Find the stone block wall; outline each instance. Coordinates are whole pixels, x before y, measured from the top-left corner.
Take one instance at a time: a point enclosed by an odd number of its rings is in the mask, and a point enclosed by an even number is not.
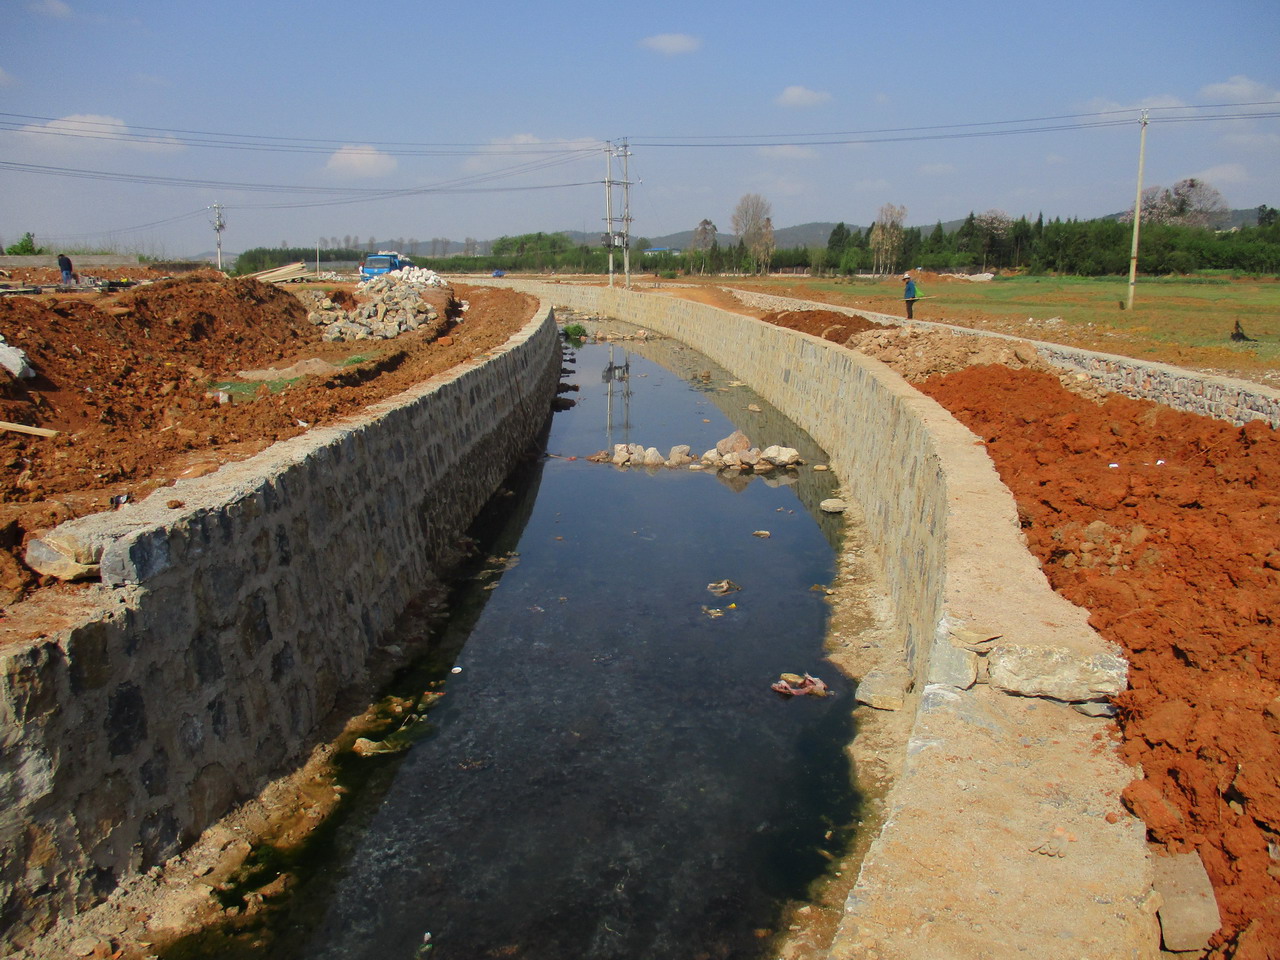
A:
[[[20,946],[55,919],[109,893],[122,878],[159,862],[304,755],[342,692],[360,686],[398,614],[436,575],[460,535],[546,423],[560,373],[559,336],[549,309],[545,309],[494,354],[382,403],[339,425],[313,430],[209,476],[177,483],[119,511],[82,518],[59,527],[59,536],[99,546],[103,582],[82,590],[19,604],[0,625],[0,905],[0,944]]]

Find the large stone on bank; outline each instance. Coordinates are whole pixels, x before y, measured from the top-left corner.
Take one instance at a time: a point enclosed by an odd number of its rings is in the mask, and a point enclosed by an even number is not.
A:
[[[100,530],[89,530],[79,531],[67,523],[28,542],[24,557],[26,564],[37,573],[66,581],[91,578],[97,578],[103,550],[113,537]]]
[[[859,702],[878,710],[896,711],[904,706],[907,681],[905,668],[897,666],[876,667],[868,672],[858,682],[854,698]]]
[[[1068,702],[1091,701],[1117,695],[1126,688],[1128,663],[1120,655],[1056,645],[1035,646],[1011,642],[1002,637],[987,656],[989,684],[1007,692],[1025,696],[1048,697]]]
[[[1153,856],[1155,876],[1154,888],[1164,901],[1158,911],[1164,948],[1172,952],[1204,950],[1221,925],[1220,914],[1212,886],[1199,855],[1195,852],[1170,856]]]

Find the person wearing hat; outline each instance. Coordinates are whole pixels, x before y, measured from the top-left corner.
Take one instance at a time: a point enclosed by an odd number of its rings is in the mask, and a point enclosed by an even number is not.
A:
[[[904,289],[904,299],[906,306],[906,315],[907,319],[913,319],[913,306],[917,298],[917,290],[916,285],[909,273],[905,273],[902,278],[905,284]]]

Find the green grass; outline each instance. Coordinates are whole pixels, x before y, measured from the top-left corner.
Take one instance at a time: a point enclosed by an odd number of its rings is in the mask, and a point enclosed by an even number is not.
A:
[[[999,277],[986,283],[921,278],[922,300],[916,305],[915,318],[979,325],[996,319],[1013,322],[1038,321],[1039,335],[1108,352],[1196,367],[1267,371],[1280,364],[1280,281],[1217,272],[1187,277],[1138,277],[1133,311],[1120,307],[1128,298],[1128,277],[1095,278],[1036,276]],[[776,277],[767,280],[724,285],[750,287],[904,316],[900,277],[877,280],[859,278],[819,279]],[[1254,343],[1233,342],[1230,337],[1237,321]],[[1062,323],[1046,329],[1041,322],[1058,317]]]

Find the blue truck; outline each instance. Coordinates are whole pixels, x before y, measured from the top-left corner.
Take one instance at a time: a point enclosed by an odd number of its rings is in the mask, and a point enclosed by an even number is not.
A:
[[[395,251],[378,251],[378,253],[368,255],[361,264],[359,268],[359,273],[361,280],[368,280],[376,276],[396,271],[409,266],[413,266],[412,261]]]

